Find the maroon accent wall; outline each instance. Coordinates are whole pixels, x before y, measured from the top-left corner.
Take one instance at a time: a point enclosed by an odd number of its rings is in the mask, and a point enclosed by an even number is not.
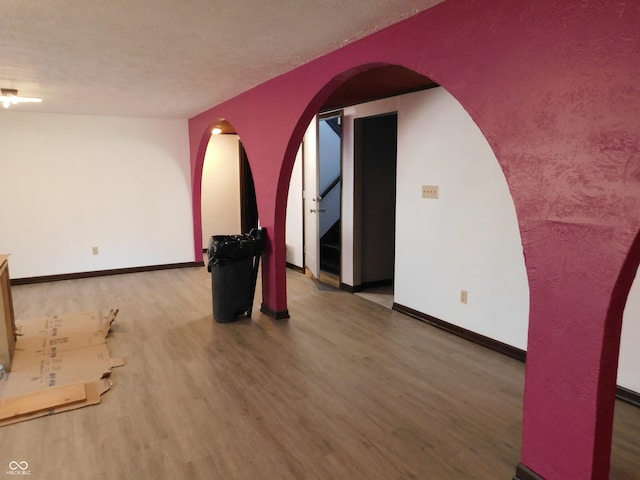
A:
[[[617,362],[622,312],[640,257],[640,126],[640,3],[635,0],[564,0],[450,0],[276,78],[189,120],[192,165],[195,259],[201,257],[200,188],[202,166],[210,128],[221,117],[232,123],[244,142],[253,171],[261,223],[269,234],[263,264],[263,304],[273,311],[286,311],[285,217],[287,189],[295,154],[306,126],[329,93],[348,78],[376,64],[399,64],[429,77],[450,91],[472,116],[489,141],[506,176],[516,206],[527,267],[531,299],[521,463],[546,479],[608,479]]]

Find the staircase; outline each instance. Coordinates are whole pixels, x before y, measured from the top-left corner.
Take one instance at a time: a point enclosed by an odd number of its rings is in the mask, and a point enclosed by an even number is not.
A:
[[[340,115],[322,118],[319,123],[318,135],[319,149],[319,185],[321,202],[319,207],[322,214],[319,219],[320,249],[319,254],[321,272],[333,276],[339,281],[341,260],[341,234],[340,229],[341,197],[341,118]]]
[[[338,221],[320,238],[320,269],[322,270],[336,275],[340,274],[340,221]]]

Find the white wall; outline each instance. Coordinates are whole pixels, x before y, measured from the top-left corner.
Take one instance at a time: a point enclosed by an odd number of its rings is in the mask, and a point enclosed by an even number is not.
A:
[[[187,120],[26,113],[5,111],[0,113],[0,141],[2,148],[0,159],[0,252],[11,254],[10,266],[12,278],[18,278],[193,261],[192,218]],[[93,246],[99,247],[99,255],[92,255]]]
[[[398,139],[398,178],[396,243],[396,302],[488,337],[522,349],[526,349],[529,308],[529,290],[522,246],[514,204],[501,168],[492,150],[476,124],[456,100],[442,87],[403,97],[399,110]],[[441,197],[437,200],[421,198],[421,185],[439,185]],[[460,303],[460,289],[468,290],[468,304]]]
[[[239,137],[235,135],[211,135],[208,145],[203,166],[202,187],[202,224],[203,246],[207,249],[211,235],[229,235],[241,233],[240,177],[239,170],[240,161],[239,152]]]
[[[619,362],[618,377],[618,384],[626,388],[640,393],[640,287],[640,275],[637,273],[628,296],[623,316],[623,321]]]
[[[351,199],[353,195],[353,120],[357,118],[398,111],[397,213],[396,222],[396,263],[393,300],[397,303],[519,348],[526,349],[529,303],[528,283],[515,209],[504,175],[488,143],[476,125],[455,99],[443,87],[429,90],[355,106],[346,110],[343,126],[343,202],[343,282],[350,285],[359,284],[358,272],[353,269],[354,251],[347,247],[352,240],[353,217]],[[440,200],[421,199],[421,185],[440,185]],[[462,304],[459,300],[461,288],[468,291],[468,304]]]

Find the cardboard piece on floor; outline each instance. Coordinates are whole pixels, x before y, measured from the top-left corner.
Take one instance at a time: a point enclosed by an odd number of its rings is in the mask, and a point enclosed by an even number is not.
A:
[[[16,323],[18,335],[22,336],[19,348],[23,350],[29,347],[27,341],[31,342],[45,340],[59,348],[76,348],[80,346],[93,345],[104,342],[118,313],[118,310],[112,310],[104,318],[98,311],[67,313],[50,317],[37,318]]]
[[[0,398],[13,397],[41,390],[79,382],[86,383],[108,376],[111,370],[111,360],[107,347],[104,343],[100,345],[95,345],[43,355],[21,357],[20,352],[16,352],[14,366],[5,385],[0,386]]]
[[[83,401],[87,399],[86,392],[84,383],[78,383],[40,390],[24,395],[0,399],[0,420],[4,420],[15,417],[48,409]]]
[[[67,404],[63,404],[56,406],[47,406],[42,409],[21,415],[12,417],[5,420],[0,420],[0,427],[24,421],[63,412],[87,406],[100,404],[101,400],[101,396],[113,386],[108,377],[94,382],[84,384],[86,396],[86,400]]]
[[[112,310],[105,318],[97,311],[73,313],[24,321],[17,325],[19,335],[16,345],[12,371],[0,381],[0,426],[88,405],[99,403],[101,395],[111,388],[112,384],[108,379],[112,368],[123,365],[124,359],[110,357],[106,342],[106,338],[118,312]]]

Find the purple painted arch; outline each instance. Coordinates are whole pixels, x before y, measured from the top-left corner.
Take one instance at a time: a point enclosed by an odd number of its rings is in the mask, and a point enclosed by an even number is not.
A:
[[[606,479],[609,467],[617,351],[619,340],[619,320],[611,309],[621,301],[616,285],[640,227],[640,97],[637,93],[640,3],[633,0],[595,2],[542,0],[450,0],[266,82],[189,120],[192,171],[195,255],[201,255],[200,214],[200,178],[208,129],[218,117],[228,119],[241,135],[252,167],[261,222],[267,229],[268,239],[263,265],[263,305],[270,312],[287,312],[284,234],[287,188],[295,155],[305,127],[329,92],[360,69],[382,64],[399,65],[421,73],[443,85],[467,110],[487,138],[502,168],[516,206],[530,287],[530,313],[523,435],[522,463],[546,479],[565,478]]]

